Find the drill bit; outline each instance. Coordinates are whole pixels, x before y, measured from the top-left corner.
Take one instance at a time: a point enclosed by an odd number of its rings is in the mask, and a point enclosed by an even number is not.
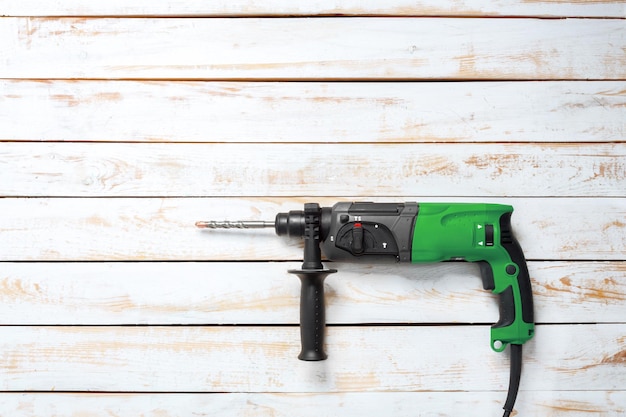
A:
[[[272,228],[275,226],[275,222],[262,221],[199,221],[195,223],[195,226],[199,228],[218,229],[234,229],[232,228],[245,229]]]

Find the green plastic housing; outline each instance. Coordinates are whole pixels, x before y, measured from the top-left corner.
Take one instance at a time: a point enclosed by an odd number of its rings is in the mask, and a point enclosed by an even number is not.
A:
[[[509,343],[520,345],[532,338],[534,331],[533,302],[529,276],[524,255],[517,241],[510,230],[510,217],[514,207],[508,205],[477,203],[420,203],[415,223],[412,242],[411,263],[429,263],[450,260],[462,260],[479,263],[484,287],[499,295],[500,319],[491,329],[491,348],[498,352],[504,350]]]

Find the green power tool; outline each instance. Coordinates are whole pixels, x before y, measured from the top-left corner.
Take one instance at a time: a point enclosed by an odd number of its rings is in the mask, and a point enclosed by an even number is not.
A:
[[[516,400],[521,374],[522,344],[531,339],[534,333],[534,317],[531,285],[524,254],[512,232],[510,219],[514,208],[507,205],[476,203],[409,203],[340,202],[331,207],[321,207],[316,203],[305,204],[304,209],[277,214],[274,222],[252,221],[197,222],[196,226],[202,228],[252,228],[273,227],[278,235],[304,239],[304,260],[301,269],[288,271],[299,276],[301,283],[300,325],[302,350],[298,359],[314,361],[328,358],[324,350],[325,305],[324,300],[324,278],[337,270],[324,268],[321,257],[322,252],[331,261],[374,263],[386,262],[429,263],[444,261],[461,261],[476,262],[480,267],[484,289],[499,295],[500,320],[492,326],[490,345],[493,350],[500,352],[511,346],[511,369],[508,395],[504,408],[504,417],[509,416]]]

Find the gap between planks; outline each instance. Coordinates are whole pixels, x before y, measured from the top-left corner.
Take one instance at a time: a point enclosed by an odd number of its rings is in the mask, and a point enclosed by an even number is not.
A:
[[[281,17],[304,16],[416,16],[505,17],[582,17],[623,18],[626,14],[626,8],[619,2],[606,0],[545,2],[541,1],[493,1],[469,0],[462,2],[451,0],[423,0],[418,2],[407,0],[370,1],[357,4],[331,0],[325,0],[313,2],[288,0],[276,0],[257,3],[241,0],[208,2],[181,0],[173,0],[164,4],[147,0],[142,0],[97,2],[81,0],[66,0],[53,5],[41,0],[1,0],[0,5],[4,16],[100,16],[123,17],[141,16],[150,17],[210,17],[214,16],[227,17],[272,16]]]

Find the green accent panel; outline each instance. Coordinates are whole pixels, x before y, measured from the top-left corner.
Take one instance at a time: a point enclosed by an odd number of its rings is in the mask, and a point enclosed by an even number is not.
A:
[[[503,351],[508,343],[523,344],[534,335],[534,323],[528,323],[523,320],[522,307],[524,301],[532,308],[532,296],[527,296],[528,300],[523,301],[520,289],[520,280],[525,280],[530,288],[530,284],[526,265],[521,251],[510,253],[501,243],[501,227],[500,220],[503,215],[513,211],[513,207],[508,205],[477,203],[420,203],[412,243],[412,263],[427,263],[463,259],[470,262],[483,262],[481,269],[484,286],[500,296],[500,321],[491,328],[491,348],[496,351]],[[515,239],[508,236],[504,239]]]
[[[412,246],[412,263],[437,262],[461,257],[468,261],[481,261],[490,258],[508,258],[508,254],[502,254],[503,248],[499,246],[487,246],[485,233],[486,229],[485,225],[489,224],[494,227],[494,238],[499,235],[499,221],[502,214],[513,211],[513,207],[506,205],[475,203],[420,203],[418,216],[416,220]]]

